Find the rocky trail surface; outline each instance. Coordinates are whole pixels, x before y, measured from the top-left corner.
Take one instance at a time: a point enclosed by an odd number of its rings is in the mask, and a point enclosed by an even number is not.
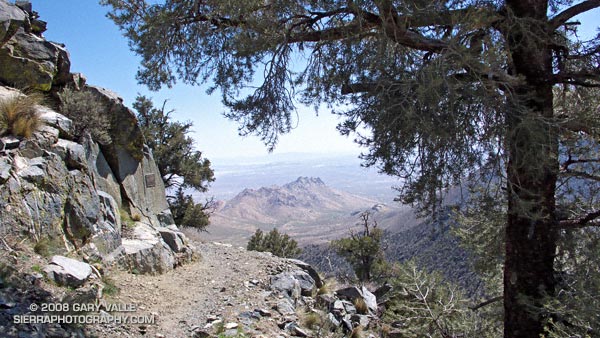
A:
[[[155,323],[150,325],[138,324],[125,325],[114,323],[109,325],[99,324],[91,328],[90,333],[100,336],[188,337],[195,336],[202,337],[204,333],[229,330],[228,335],[243,333],[247,336],[259,336],[270,337],[273,332],[278,330],[277,320],[286,320],[272,309],[277,298],[272,296],[269,285],[269,276],[298,268],[284,260],[265,253],[249,252],[244,249],[218,243],[195,243],[203,258],[160,275],[153,276],[132,274],[124,271],[116,271],[111,276],[115,286],[120,290],[115,296],[106,298],[108,303],[130,306],[136,309],[131,314],[153,318]],[[291,315],[288,320],[295,320]]]
[[[9,254],[0,252],[0,261],[11,264],[0,264],[0,337],[36,338],[41,337],[209,337],[213,338],[232,337],[240,338],[283,337],[355,337],[372,338],[380,335],[379,306],[377,297],[363,286],[351,286],[334,289],[336,281],[323,282],[317,272],[306,263],[293,259],[279,258],[268,253],[256,252],[215,242],[200,242],[194,239],[193,244],[201,257],[160,275],[139,274],[115,265],[107,266],[97,263],[90,265],[68,257],[53,256],[50,263],[43,270],[48,276],[38,272],[48,259],[32,252],[28,245],[13,246]],[[71,282],[79,281],[74,277],[80,273],[75,266],[88,266],[89,277],[81,276],[81,282],[65,286],[50,277],[62,276]],[[86,318],[86,322],[66,320],[71,317]],[[37,318],[38,322],[26,321],[22,318]],[[359,336],[352,334],[357,330],[364,332]]]

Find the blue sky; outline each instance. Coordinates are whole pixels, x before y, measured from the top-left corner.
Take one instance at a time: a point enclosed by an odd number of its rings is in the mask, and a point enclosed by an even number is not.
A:
[[[144,86],[137,83],[135,76],[139,63],[139,58],[129,49],[127,41],[112,21],[105,17],[108,8],[99,5],[97,0],[32,0],[33,9],[40,14],[40,19],[48,22],[47,31],[43,34],[48,40],[65,44],[70,54],[72,64],[71,68],[72,72],[80,72],[86,76],[89,84],[108,88],[122,96],[129,107],[138,93],[152,97],[156,105],[161,105],[164,100],[168,99],[167,107],[177,111],[171,116],[178,120],[191,120],[194,124],[194,137],[197,147],[210,159],[230,160],[242,156],[262,156],[268,154],[266,148],[256,136],[239,137],[236,122],[230,121],[221,115],[224,109],[220,102],[218,93],[210,96],[205,93],[206,87],[195,87],[178,85],[171,89],[164,89],[158,92],[151,92]],[[335,128],[338,122],[337,117],[322,110],[317,118],[313,109],[300,107],[298,112],[300,117],[297,128],[289,134],[282,137],[274,153],[278,154],[299,152],[304,153],[359,154],[361,150],[350,138],[339,135]]]

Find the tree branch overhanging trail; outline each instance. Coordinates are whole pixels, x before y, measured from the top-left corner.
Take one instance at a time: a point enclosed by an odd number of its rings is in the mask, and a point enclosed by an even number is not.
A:
[[[312,11],[302,15],[293,16],[278,20],[285,30],[286,23],[292,23],[287,30],[287,36],[285,43],[336,41],[349,38],[373,29],[379,29],[387,33],[390,39],[402,45],[419,50],[440,53],[449,47],[446,41],[427,37],[413,30],[413,29],[431,26],[446,27],[451,27],[459,23],[461,18],[476,13],[482,14],[486,12],[486,19],[481,25],[492,24],[500,19],[500,15],[492,9],[484,9],[473,6],[464,9],[450,10],[432,15],[401,15],[396,13],[392,18],[382,14],[377,14],[356,8],[347,7],[325,12]],[[215,29],[248,26],[248,22],[240,16],[239,18],[233,18],[221,16],[212,16],[199,12],[194,12],[180,20],[180,24],[186,25],[201,22],[210,23]],[[324,20],[330,20],[341,15],[354,15],[354,19],[346,24],[322,29],[315,29],[313,25]]]

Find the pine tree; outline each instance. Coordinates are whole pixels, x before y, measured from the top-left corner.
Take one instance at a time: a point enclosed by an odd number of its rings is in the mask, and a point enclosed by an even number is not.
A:
[[[339,256],[343,257],[352,267],[358,280],[362,282],[367,282],[377,278],[379,274],[383,272],[387,266],[383,253],[384,249],[382,241],[383,231],[377,227],[377,223],[370,220],[371,215],[368,211],[360,214],[362,230],[357,232],[351,231],[350,237],[331,241],[331,245]]]
[[[418,267],[415,261],[411,260],[401,263],[394,264],[391,269],[393,277],[389,280],[393,290],[387,301],[383,319],[384,323],[401,323],[397,330],[401,337],[411,338],[428,337],[444,338],[451,337],[485,337],[494,338],[500,336],[502,331],[499,318],[490,317],[480,311],[475,311],[471,301],[462,292],[460,288],[445,281],[442,275],[436,272],[428,272]]]
[[[406,203],[418,203],[423,210],[435,216],[444,192],[470,174],[480,174],[483,181],[491,173],[505,177],[506,213],[503,284],[505,337],[539,337],[552,314],[544,310],[545,299],[558,296],[554,262],[562,229],[599,225],[600,210],[593,206],[563,214],[557,208],[557,192],[561,175],[575,176],[593,183],[597,181],[599,160],[593,146],[578,152],[587,141],[598,146],[600,123],[597,118],[598,101],[592,95],[600,85],[597,57],[600,39],[582,40],[572,19],[582,13],[600,7],[600,1],[535,0],[379,1],[183,1],[103,0],[114,8],[110,16],[124,31],[143,61],[139,79],[153,88],[173,84],[177,77],[190,84],[212,81],[211,91],[220,88],[228,117],[239,122],[241,134],[258,134],[272,150],[280,134],[291,130],[297,101],[318,106],[326,103],[347,119],[338,127],[343,134],[358,133],[357,141],[369,150],[364,157],[367,165],[378,164],[385,173],[402,177],[399,199]],[[576,110],[562,109],[554,91],[564,92],[569,101],[588,102]],[[592,169],[578,170],[584,163]]]

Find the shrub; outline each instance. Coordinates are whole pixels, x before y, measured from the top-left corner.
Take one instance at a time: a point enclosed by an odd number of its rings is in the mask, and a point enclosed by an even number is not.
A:
[[[48,236],[40,238],[35,244],[34,247],[34,252],[44,257],[48,257],[57,254],[61,253],[63,249],[63,243],[61,239],[57,237]]]
[[[361,338],[362,336],[362,328],[363,327],[359,326],[353,329],[350,335],[350,338]]]
[[[305,314],[302,319],[303,323],[303,326],[307,328],[312,330],[321,325],[322,323],[321,318],[318,313],[312,312]]]
[[[289,258],[290,257],[295,257],[299,255],[301,251],[301,249],[297,247],[297,242],[291,238],[286,234],[279,233],[277,229],[272,229],[265,237],[259,228],[250,239],[247,245],[247,250],[258,251],[267,251],[272,253],[277,256]]]
[[[113,296],[119,293],[120,289],[116,286],[116,284],[112,278],[105,276],[101,279],[104,285],[103,292],[103,294],[109,296]]]
[[[36,107],[43,101],[43,95],[36,93],[29,94],[31,95],[16,94],[0,99],[0,136],[5,135],[12,135],[26,138],[30,138],[32,135],[42,124],[39,114]]]
[[[45,239],[40,239],[34,246],[34,252],[40,255],[45,257],[49,256],[49,254],[48,241]]]
[[[135,221],[134,216],[130,216],[129,212],[123,208],[121,208],[120,210],[119,208],[119,213],[121,220],[122,223],[122,227],[127,228],[134,228],[135,226],[135,222],[140,220],[139,216],[136,218],[139,218]]]
[[[75,140],[78,141],[84,136],[86,132],[90,133],[92,139],[101,144],[107,144],[111,143],[111,138],[109,132],[111,123],[109,119],[103,110],[103,106],[100,106],[92,93],[84,91],[77,91],[67,87],[59,93],[60,104],[59,109],[62,114],[71,119],[73,123],[72,130]]]
[[[495,315],[491,317],[484,309],[471,308],[471,300],[466,297],[460,288],[446,281],[444,277],[438,272],[430,272],[420,269],[414,259],[401,263],[397,263],[392,267],[393,276],[390,282],[393,288],[387,303],[382,320],[387,324],[399,322],[404,324],[396,329],[402,337],[435,337],[439,338],[448,337],[497,337],[502,336],[502,330],[501,323]],[[489,303],[485,309],[490,311],[490,307],[501,305],[501,303]]]

